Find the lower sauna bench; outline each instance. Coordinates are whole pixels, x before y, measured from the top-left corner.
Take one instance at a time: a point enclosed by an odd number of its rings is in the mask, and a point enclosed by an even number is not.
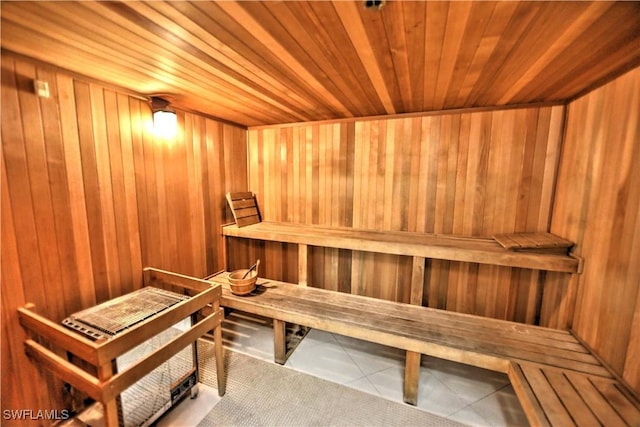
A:
[[[585,396],[586,402],[611,402],[611,407],[620,417],[603,417],[604,425],[640,426],[640,406],[637,399],[586,346],[569,331],[535,326],[395,302],[259,278],[256,290],[248,296],[238,296],[231,293],[226,271],[207,279],[222,286],[221,306],[273,319],[275,362],[283,364],[294,349],[287,347],[286,323],[305,326],[406,350],[404,390],[404,402],[415,405],[417,401],[421,354],[432,356],[507,374],[512,383],[532,425],[586,425],[581,417],[572,418],[571,411],[564,416],[556,414],[573,409],[574,398],[565,406],[554,404],[548,396],[550,388],[556,390],[559,396],[566,396],[570,390],[557,379],[559,374],[578,382],[587,380],[599,390],[606,390],[598,400],[595,394]],[[551,379],[547,386],[539,379],[541,372]],[[626,396],[626,403],[618,404],[621,400],[620,396]],[[621,390],[618,395],[607,390]]]
[[[640,408],[637,397],[624,385],[615,379],[592,376],[570,371],[544,368],[533,365],[521,365],[513,363],[510,369],[509,377],[527,417],[533,426],[640,426]]]

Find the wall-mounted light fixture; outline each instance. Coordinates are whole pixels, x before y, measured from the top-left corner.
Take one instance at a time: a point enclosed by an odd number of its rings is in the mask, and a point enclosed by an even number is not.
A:
[[[169,102],[159,97],[151,97],[150,102],[153,113],[154,133],[158,136],[169,138],[174,137],[177,132],[177,117],[175,111],[169,107]]]

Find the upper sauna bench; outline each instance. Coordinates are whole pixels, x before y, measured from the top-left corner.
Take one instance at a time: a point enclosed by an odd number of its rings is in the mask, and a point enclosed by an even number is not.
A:
[[[569,253],[571,243],[548,233],[519,233],[504,235],[497,235],[492,238],[459,236],[398,231],[378,231],[357,229],[345,227],[332,227],[270,222],[259,222],[239,227],[235,224],[223,226],[223,236],[323,247],[455,261],[531,269],[557,272],[580,273],[582,269],[581,259]]]

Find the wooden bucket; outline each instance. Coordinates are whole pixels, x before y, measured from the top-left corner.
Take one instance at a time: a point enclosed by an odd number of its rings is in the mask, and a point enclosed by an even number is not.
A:
[[[230,273],[229,278],[231,292],[236,295],[246,295],[251,293],[255,288],[258,274],[255,270],[250,273],[247,277],[243,279],[243,276],[247,273],[248,269],[239,269],[241,270],[236,270]]]

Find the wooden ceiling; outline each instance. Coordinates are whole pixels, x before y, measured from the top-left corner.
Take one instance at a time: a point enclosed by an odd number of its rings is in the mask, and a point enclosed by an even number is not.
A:
[[[487,106],[568,100],[640,63],[640,2],[576,2],[444,1],[414,2],[390,0],[380,11],[366,10],[362,1],[214,2],[205,1],[75,2],[1,2],[1,47],[145,95],[164,94],[176,107],[199,112],[247,126]]]

